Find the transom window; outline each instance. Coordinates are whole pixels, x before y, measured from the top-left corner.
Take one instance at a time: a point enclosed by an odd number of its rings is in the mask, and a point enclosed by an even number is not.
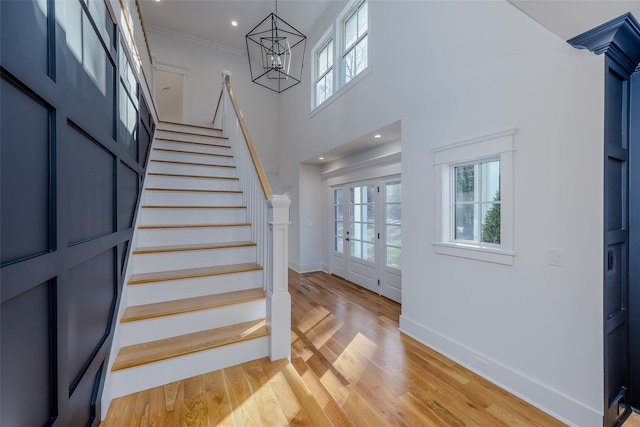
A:
[[[331,39],[316,53],[316,71],[315,94],[315,102],[317,107],[333,94],[333,60],[334,56],[333,47],[334,46],[333,39]]]
[[[343,69],[344,83],[346,84],[367,67],[368,63],[368,3],[364,0],[348,17],[344,22],[344,38],[343,61]]]
[[[452,208],[453,219],[452,223],[454,228],[451,234],[455,241],[467,241],[482,245],[486,244],[495,245],[500,245],[500,228],[501,224],[500,207],[500,163],[499,159],[452,167],[454,178],[454,202]]]

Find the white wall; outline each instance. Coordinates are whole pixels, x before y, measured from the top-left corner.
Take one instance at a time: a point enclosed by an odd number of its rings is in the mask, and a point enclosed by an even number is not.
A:
[[[220,92],[222,80],[221,74],[224,69],[233,72],[231,79],[232,87],[248,126],[250,134],[263,164],[265,171],[269,175],[277,172],[280,166],[279,151],[278,105],[279,99],[276,93],[251,82],[248,62],[246,54],[240,54],[208,44],[192,40],[155,29],[147,29],[151,52],[158,64],[180,67],[188,70],[184,80],[184,112],[183,119],[185,123],[204,125],[210,125]]]
[[[292,186],[300,204],[300,227],[291,227],[290,240],[299,244],[298,263],[313,263],[304,247],[316,241],[316,231],[305,228],[306,196],[319,187],[306,168],[299,168],[299,163],[398,119],[402,124],[403,233],[403,302],[401,327],[414,336],[569,423],[583,426],[600,424],[602,409],[602,224],[603,58],[574,49],[506,2],[484,1],[460,2],[373,0],[370,5],[370,73],[315,114],[309,115],[310,73],[308,66],[302,85],[281,94],[281,186]],[[513,267],[435,254],[432,245],[434,238],[434,177],[432,147],[517,127],[515,161],[515,233],[517,254]],[[564,267],[548,265],[548,248],[564,249]],[[487,362],[483,372],[474,361],[477,355]]]

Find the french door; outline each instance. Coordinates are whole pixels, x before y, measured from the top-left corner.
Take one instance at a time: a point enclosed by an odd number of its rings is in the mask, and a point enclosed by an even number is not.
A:
[[[401,297],[401,182],[399,177],[387,179],[379,179],[354,183],[332,187],[332,230],[331,267],[333,273],[369,290],[399,302]]]

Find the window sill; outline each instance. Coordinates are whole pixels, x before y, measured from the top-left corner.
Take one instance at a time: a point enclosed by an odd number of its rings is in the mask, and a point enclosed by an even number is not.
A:
[[[440,254],[465,258],[506,265],[513,265],[514,259],[516,254],[515,252],[498,249],[453,243],[435,242],[437,243],[433,243],[435,252]]]
[[[371,65],[363,70],[355,77],[350,81],[343,86],[336,92],[334,93],[322,103],[315,107],[309,114],[309,118],[311,118],[334,102],[350,89],[355,86],[367,76],[371,73]]]

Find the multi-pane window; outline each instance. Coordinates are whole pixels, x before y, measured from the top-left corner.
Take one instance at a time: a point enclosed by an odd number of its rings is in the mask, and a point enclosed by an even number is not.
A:
[[[334,56],[333,49],[334,44],[332,38],[316,53],[316,67],[315,74],[316,78],[315,85],[315,105],[318,106],[333,94],[333,60]]]
[[[350,246],[350,256],[355,257],[373,262],[375,258],[375,185],[365,185],[350,188],[350,228],[349,232]]]
[[[343,246],[344,240],[343,236],[344,230],[344,219],[343,215],[344,211],[343,189],[334,189],[333,194],[333,217],[332,221],[333,229],[333,250],[339,253],[343,253]]]
[[[385,216],[386,236],[386,265],[394,268],[401,269],[402,254],[401,253],[401,243],[402,239],[401,230],[401,181],[395,181],[393,182],[387,182],[385,186],[385,200],[386,212]]]
[[[368,2],[364,1],[351,13],[344,22],[344,43],[342,61],[344,81],[345,85],[367,67],[368,63]]]
[[[500,159],[486,161],[453,167],[454,198],[453,209],[453,237],[455,241],[466,241],[484,245],[488,244],[500,245],[501,241],[500,232],[501,228],[500,173]]]

